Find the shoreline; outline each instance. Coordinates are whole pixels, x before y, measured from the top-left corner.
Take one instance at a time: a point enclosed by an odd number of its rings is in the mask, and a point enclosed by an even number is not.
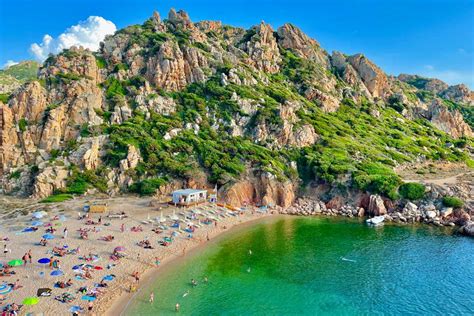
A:
[[[39,205],[32,203],[26,208],[6,209],[5,213],[13,216],[3,219],[1,233],[12,238],[6,243],[12,251],[4,261],[20,258],[29,247],[33,249],[34,263],[15,268],[23,288],[8,295],[7,302],[21,302],[25,297],[34,296],[38,287],[51,287],[56,280],[64,281],[74,275],[70,268],[82,262],[76,255],[61,256],[61,267],[66,274],[60,279],[37,276],[44,267],[35,263],[38,258],[49,256],[44,252],[52,246],[59,247],[66,244],[71,248],[81,247],[81,255],[96,253],[99,257],[97,265],[104,266],[103,271],[94,271],[92,280],[74,281],[74,287],[68,290],[77,297],[73,304],[86,308],[86,303],[80,300],[80,295],[75,294],[77,287],[86,285],[90,290],[104,276],[111,273],[117,276],[94,302],[93,315],[122,315],[137,294],[148,288],[151,284],[176,263],[184,262],[208,245],[213,245],[229,234],[255,224],[291,216],[306,217],[351,218],[365,221],[366,217],[352,216],[352,213],[336,212],[329,209],[316,214],[311,214],[295,204],[293,210],[305,211],[287,215],[276,208],[261,212],[252,206],[240,215],[219,217],[216,225],[201,225],[193,234],[193,238],[189,238],[183,230],[167,248],[155,243],[177,229],[170,228],[157,236],[151,231],[157,224],[143,225],[143,232],[130,232],[130,227],[140,225],[146,220],[160,215],[169,218],[173,214],[192,210],[184,208],[177,209],[168,205],[153,205],[153,198],[144,198],[133,196],[123,196],[105,199],[98,199],[89,196],[65,202],[45,205],[44,209],[48,210],[45,222],[52,221],[51,217],[64,216],[68,219],[59,225],[56,240],[51,240],[47,248],[35,246],[44,233],[42,227],[38,232],[28,233],[19,233],[19,231],[31,225],[31,213],[34,207],[40,209]],[[126,220],[104,219],[103,225],[98,225],[98,232],[90,232],[89,240],[82,240],[76,232],[79,228],[92,228],[76,218],[84,204],[89,204],[95,200],[109,203],[108,212],[114,213],[125,210],[129,216]],[[53,297],[45,298],[37,305],[24,307],[21,312],[36,314],[40,313],[49,314],[58,313],[65,314],[70,305],[53,300],[54,296],[68,289],[53,289]],[[116,246],[126,247],[127,256],[116,262],[110,261],[111,249]],[[142,280],[134,293],[129,293],[129,286],[134,283],[131,274],[138,271]],[[430,224],[424,221],[405,222],[387,221],[388,225],[416,226]],[[153,240],[154,250],[143,249],[137,245],[138,240]],[[221,210],[218,206],[207,204],[199,207],[204,213]],[[111,243],[100,240],[106,234],[113,235],[117,238]],[[68,227],[70,234],[66,240],[61,238],[64,225]],[[126,233],[120,233],[120,226],[124,222],[126,226]],[[456,232],[454,227],[443,226],[452,233]],[[161,261],[158,267],[154,264],[156,256]],[[91,219],[96,220],[100,214],[92,214]],[[104,267],[111,263],[115,263],[111,269]],[[428,225],[439,229],[438,225]],[[208,234],[210,241],[205,241]]]
[[[161,273],[166,273],[173,267],[172,263],[182,263],[197,254],[197,252],[209,246],[217,243],[232,233],[236,233],[250,226],[262,223],[274,221],[290,215],[276,214],[266,214],[257,218],[251,219],[247,221],[238,223],[211,236],[209,241],[200,243],[191,248],[184,256],[180,256],[168,257],[167,259],[163,260],[159,267],[154,267],[149,269],[143,274],[141,283],[134,294],[130,293],[126,291],[112,298],[112,303],[103,311],[99,309],[100,314],[106,316],[122,316],[137,295],[142,291],[148,289],[152,282],[159,280]]]

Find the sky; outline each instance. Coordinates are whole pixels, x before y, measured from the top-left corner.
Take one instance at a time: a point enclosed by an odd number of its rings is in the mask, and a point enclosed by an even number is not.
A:
[[[208,20],[219,20],[226,24],[248,28],[263,20],[275,28],[287,22],[294,24],[316,40],[329,52],[336,50],[348,54],[363,53],[389,74],[407,73],[439,78],[450,84],[464,83],[474,90],[474,0],[351,0],[311,1],[293,0],[289,1],[206,0],[170,1],[160,0],[74,0],[0,0],[0,67],[26,59],[44,60],[49,52],[57,52],[63,48],[79,43],[92,49],[96,48],[103,36],[123,27],[144,22],[156,10],[165,18],[170,8],[182,9],[188,12],[193,21]]]

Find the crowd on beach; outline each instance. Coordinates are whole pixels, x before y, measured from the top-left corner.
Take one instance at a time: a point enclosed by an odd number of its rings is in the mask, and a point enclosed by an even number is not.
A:
[[[136,292],[143,269],[136,269],[127,275],[127,268],[136,266],[158,267],[165,256],[186,254],[187,243],[183,243],[183,247],[172,247],[175,243],[186,240],[198,243],[209,240],[209,229],[198,238],[194,234],[203,228],[216,228],[219,221],[242,215],[241,211],[234,211],[214,206],[181,211],[177,214],[157,217],[153,219],[142,220],[120,211],[118,219],[115,215],[81,213],[76,216],[50,215],[45,212],[37,212],[25,223],[27,227],[14,234],[10,232],[2,239],[4,243],[4,259],[0,264],[0,277],[4,279],[0,286],[0,303],[2,307],[2,315],[17,315],[24,309],[43,312],[42,307],[49,305],[75,315],[82,313],[94,314],[97,310],[96,305],[111,286],[116,289],[125,286],[129,292]],[[13,257],[21,251],[20,247],[26,247],[20,260]],[[104,250],[104,244],[109,244],[108,251]],[[169,248],[173,248],[173,253],[164,251]],[[15,248],[12,252],[10,244],[15,244]],[[153,292],[149,301],[154,302]],[[49,304],[55,301],[62,305]],[[128,241],[127,246],[119,243]],[[75,233],[69,235],[69,228]],[[179,303],[174,310],[179,311]],[[194,279],[192,285],[198,285]],[[131,255],[136,251],[136,257]],[[126,259],[126,265],[121,263]],[[15,293],[25,293],[20,296]]]

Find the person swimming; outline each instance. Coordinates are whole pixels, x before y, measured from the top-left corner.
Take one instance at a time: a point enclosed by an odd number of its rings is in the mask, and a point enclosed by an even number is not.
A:
[[[249,255],[252,255],[252,251],[253,250],[249,249]]]
[[[251,268],[249,267],[248,266],[247,272],[250,273],[251,272]]]
[[[192,279],[191,282],[191,284],[193,287],[197,286],[197,281],[194,279]]]
[[[189,295],[189,290],[185,292],[182,296],[183,297],[187,297],[185,296]]]

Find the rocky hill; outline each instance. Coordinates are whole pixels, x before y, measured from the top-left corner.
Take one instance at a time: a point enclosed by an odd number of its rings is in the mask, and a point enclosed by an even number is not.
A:
[[[33,61],[24,61],[17,64],[7,67],[6,69],[0,70],[0,93],[2,102],[7,102],[7,96],[26,82],[37,78],[37,73],[40,66],[37,62]]]
[[[39,70],[37,80],[26,83],[12,93],[5,104],[0,103],[0,182],[4,193],[42,198],[59,199],[94,191],[110,194],[129,191],[144,194],[164,193],[181,186],[219,186],[221,194],[234,205],[246,202],[289,206],[297,196],[311,192],[326,200],[339,196],[349,199],[367,192],[380,194],[389,201],[399,199],[398,187],[403,182],[393,169],[403,164],[432,160],[464,162],[472,167],[473,130],[462,117],[472,109],[472,92],[463,85],[450,87],[441,81],[406,75],[397,78],[389,76],[362,54],[349,56],[339,52],[328,53],[318,43],[290,23],[275,29],[263,22],[247,30],[213,21],[192,22],[186,12],[171,10],[165,20],[156,12],[144,24],[127,27],[106,38],[97,53],[74,47],[47,59]]]

